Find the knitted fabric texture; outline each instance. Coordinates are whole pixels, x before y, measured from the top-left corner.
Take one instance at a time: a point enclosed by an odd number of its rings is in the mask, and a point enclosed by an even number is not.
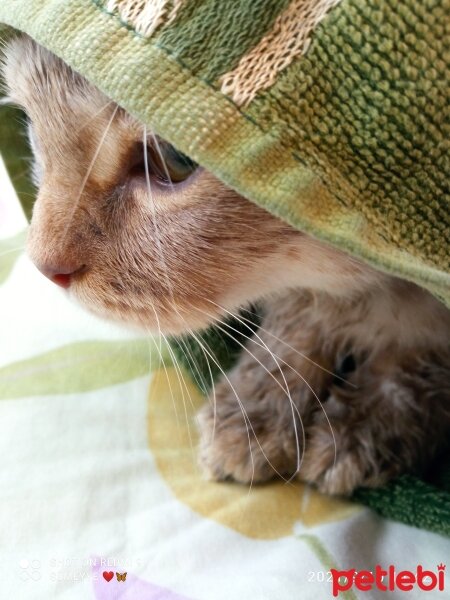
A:
[[[247,105],[255,96],[258,92],[271,86],[275,81],[279,72],[285,69],[294,59],[308,50],[311,40],[311,34],[317,25],[332,7],[342,0],[293,0],[289,5],[278,17],[273,27],[251,51],[243,56],[236,68],[221,77],[221,91],[232,98],[239,106]]]
[[[246,197],[297,227],[362,259],[375,267],[422,285],[450,306],[450,230],[449,185],[450,105],[448,95],[450,79],[449,0],[328,0],[235,0],[1,0],[0,23],[25,32],[59,56],[153,130]],[[450,497],[445,491],[438,522],[450,522]],[[417,487],[407,485],[395,494],[417,494]],[[382,511],[394,506],[392,494]],[[391,515],[409,521],[401,510]],[[362,499],[371,504],[371,491]]]

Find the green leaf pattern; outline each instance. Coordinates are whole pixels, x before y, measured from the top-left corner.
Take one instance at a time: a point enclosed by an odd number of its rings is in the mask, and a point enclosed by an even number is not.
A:
[[[95,340],[72,343],[33,357],[4,366],[0,370],[0,399],[9,399],[33,396],[60,394],[82,393],[107,387],[142,377],[164,364],[170,364],[166,347],[155,340],[138,338],[130,340],[110,341]]]

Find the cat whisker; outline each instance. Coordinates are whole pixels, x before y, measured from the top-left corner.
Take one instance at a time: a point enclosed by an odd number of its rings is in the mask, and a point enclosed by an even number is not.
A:
[[[174,410],[176,422],[179,428],[179,421],[178,412],[176,404],[175,397],[167,368],[162,353],[162,347],[161,340],[162,338],[158,315],[152,303],[150,305],[155,314],[155,317],[158,324],[158,334],[159,348],[157,345],[156,347],[166,378],[168,384]],[[150,331],[147,328],[147,332],[151,338],[153,337]]]
[[[213,398],[213,426],[212,439],[214,440],[216,428],[217,418],[217,402],[215,386],[214,378],[212,372],[210,363],[208,359],[208,355],[206,353],[202,344],[200,344],[194,332],[191,329],[189,332],[193,337],[199,345],[203,353],[208,369],[211,383],[211,387]],[[206,347],[211,351],[210,346],[205,342]]]
[[[251,442],[250,435],[250,428],[263,455],[268,463],[274,471],[285,483],[289,483],[290,479],[286,480],[277,470],[266,455],[259,441],[250,419],[244,408],[242,403],[235,389],[232,385],[224,370],[221,367],[206,341],[202,341],[192,330],[190,333],[205,353],[204,345],[205,345],[214,363],[227,381],[238,401],[243,416],[247,434],[252,470],[252,475],[247,494],[247,503],[253,486],[255,471],[255,467]],[[216,426],[216,410],[217,404],[214,385],[213,385],[214,419],[211,440],[214,442]],[[213,379],[208,359],[207,362],[210,373],[212,383]],[[247,504],[244,505],[246,508]]]
[[[169,346],[169,351],[173,360],[175,361],[181,373],[183,369],[181,367],[171,346],[169,341],[168,341],[166,336],[164,336],[164,340],[165,339]],[[178,340],[179,347],[183,354],[188,364],[192,358],[188,358],[189,348],[184,344],[180,347],[181,340]],[[193,402],[190,394],[186,385],[185,384],[189,397],[190,404],[192,409],[195,409],[195,406]],[[183,379],[184,382],[184,376]]]
[[[182,400],[183,404],[191,451],[194,455],[194,447],[189,422],[189,418],[186,404],[185,391],[186,391],[191,407],[194,408],[194,406],[190,392],[185,380],[183,373],[175,354],[174,353],[167,338],[161,330],[159,318],[156,310],[153,304],[150,304],[155,315],[159,332],[160,340],[162,336],[166,344],[167,348],[172,360],[182,396]],[[164,369],[166,374],[166,378],[168,382],[173,403],[177,419],[177,423],[179,424],[175,400],[168,373],[162,358],[161,347],[160,348],[160,354]]]
[[[265,454],[263,450],[246,411],[236,391],[228,377],[213,353],[210,354],[210,349],[207,343],[204,342],[208,350],[206,350],[219,370],[230,386],[238,402],[238,404],[242,413],[246,430],[249,449],[252,472],[251,481],[250,479],[247,495],[247,503],[248,501],[253,487],[255,472],[255,466],[250,435],[250,429],[256,441],[268,463],[274,470],[277,474],[277,471]],[[217,405],[215,393],[214,391],[214,415],[213,430],[211,440],[214,441],[216,425],[216,409]],[[192,332],[195,340],[203,349],[203,342]],[[248,506],[244,503],[244,507]]]
[[[71,211],[70,212],[67,224],[63,232],[62,241],[63,243],[67,236],[70,227],[82,196],[84,190],[95,163],[98,157],[114,119],[117,113],[119,107],[116,106],[110,118],[103,134],[91,161],[86,173],[81,184],[80,189]]]
[[[192,366],[195,370],[194,379],[195,377],[196,381],[198,376],[198,385],[204,395],[209,388],[208,384],[202,372],[197,365],[197,362],[191,351],[188,344],[183,336],[177,337],[177,343],[181,350],[182,350],[188,364]],[[213,381],[212,374],[209,363],[208,358],[205,354],[203,348],[201,348],[203,354],[207,365],[208,366],[211,383],[211,387],[213,387]],[[195,338],[194,331],[188,327],[186,327],[186,334],[194,338]],[[183,348],[186,350],[185,352]]]
[[[183,336],[178,336],[177,341],[178,345],[182,351],[187,361],[187,363],[192,365],[195,370],[198,377],[203,392],[205,393],[208,388],[207,383],[204,378],[202,373],[198,367],[197,362],[185,340],[184,341]],[[179,312],[176,306],[172,304],[172,308],[177,315],[182,321],[186,325],[186,321]],[[193,336],[194,332],[190,329],[186,327],[186,331]],[[210,365],[205,355],[205,358],[210,371]],[[211,382],[213,385],[213,381],[211,378]]]
[[[168,270],[164,258],[163,250],[160,239],[159,232],[157,232],[157,241],[161,260],[163,264],[166,281],[170,296],[171,302],[171,307],[183,323],[186,323],[184,319],[177,308],[173,292],[173,286],[168,274]],[[173,184],[165,161],[160,148],[157,138],[153,132],[150,133],[153,140],[153,144],[160,158],[161,163],[165,171],[166,177],[173,191]],[[146,127],[144,125],[144,158],[147,186],[151,199],[151,185],[150,176],[148,168],[147,133]],[[203,389],[207,390],[207,385],[203,378],[202,374],[196,366],[196,361],[192,356],[189,348],[181,338],[179,338],[179,342],[183,344],[200,379]],[[153,216],[155,227],[157,229],[157,222],[156,211],[153,202],[152,204]],[[185,351],[184,353],[187,359]]]
[[[323,404],[316,393],[312,388],[308,381],[291,365],[283,359],[277,355],[277,358],[297,375],[305,384],[309,389],[318,403],[324,415],[330,430],[333,439],[334,453],[334,459],[333,464],[336,464],[337,456],[337,446],[335,434],[330,420],[326,412],[326,410]],[[285,345],[294,350],[296,350],[288,344],[285,343],[280,339],[275,336],[272,336]],[[338,376],[328,370],[324,369],[328,373],[333,376],[338,377]],[[271,333],[260,327],[259,329],[269,334]],[[313,361],[309,361],[316,366],[321,366]],[[302,358],[307,358],[301,353],[297,352]],[[248,339],[254,342],[253,338],[247,336]],[[240,318],[236,315],[231,315],[238,319]],[[346,380],[340,377],[338,378],[346,382]],[[352,385],[355,389],[357,386]]]
[[[252,476],[250,481],[248,494],[250,494],[253,484],[255,472],[255,467],[251,442],[250,429],[260,447],[258,439],[250,420],[240,398],[226,373],[217,360],[206,348],[206,352],[217,367],[229,385],[238,403],[240,409],[242,413],[246,429],[252,470]],[[195,340],[203,347],[203,342],[199,339]],[[261,451],[265,455],[261,447]]]
[[[334,451],[334,464],[336,463],[337,457],[337,445],[334,431],[330,420],[327,414],[324,406],[317,394],[309,383],[302,374],[278,355],[269,350],[273,357],[275,357],[284,364],[301,379],[308,388],[319,405],[324,415],[330,430],[333,439]],[[269,349],[263,341],[258,335],[254,333],[253,329],[248,325],[245,326],[251,331],[252,336],[248,336],[242,333],[248,340],[252,342],[265,349]],[[220,308],[226,312],[231,316],[240,322],[244,325],[246,324],[241,321],[239,316],[230,312],[216,304],[217,307]],[[217,317],[214,317],[214,315],[209,315],[205,311],[205,314],[211,318],[217,321]],[[263,346],[256,341],[253,336],[257,337],[261,341]],[[224,325],[231,327],[230,325],[222,321],[219,321]],[[313,361],[312,361],[315,366],[317,364]],[[237,333],[241,333],[236,330],[234,329]],[[328,371],[330,375],[334,375]],[[262,329],[261,327],[258,329]],[[303,429],[303,423],[302,426]],[[304,434],[304,428],[303,431]]]
[[[211,382],[211,386],[213,397],[213,429],[211,437],[213,441],[215,437],[217,418],[217,401],[214,380],[212,373],[211,366],[208,357],[208,355],[205,350],[205,345],[208,350],[209,354],[215,357],[213,352],[208,344],[205,340],[201,341],[201,340],[195,333],[192,329],[189,329],[188,332],[194,339],[201,349],[205,358],[208,369]],[[217,366],[216,358],[214,361]],[[206,385],[204,388],[206,393]]]
[[[21,198],[22,197],[28,197],[34,200],[36,198],[36,194],[34,193],[22,191],[20,193]],[[17,177],[21,177],[23,175],[27,175],[28,173],[28,171],[23,171],[21,172],[16,174]],[[12,179],[12,183],[14,183],[15,177],[13,181]]]
[[[282,390],[289,399],[293,417],[293,423],[295,434],[297,450],[297,468],[294,474],[290,479],[286,480],[272,464],[263,451],[258,441],[258,444],[266,459],[277,475],[287,482],[288,482],[294,477],[301,465],[299,441],[297,428],[294,411],[297,413],[302,429],[303,447],[305,447],[305,433],[302,421],[301,416],[291,397],[288,385],[283,372],[277,361],[277,357],[264,343],[264,347],[271,355],[279,369],[285,385],[285,388],[258,358],[243,344],[219,325],[216,320],[216,325],[218,329],[244,349],[268,374]],[[220,321],[218,322],[239,334],[241,333],[225,322]],[[197,310],[210,318],[214,317],[206,312],[197,308]],[[243,335],[252,341],[250,337]]]
[[[144,124],[143,135],[143,145],[144,163],[146,184],[152,212],[153,225],[155,233],[156,243],[158,247],[159,260],[163,268],[166,285],[172,300],[172,304],[175,305],[172,282],[170,279],[164,255],[158,223],[156,207],[152,197],[151,182],[148,163],[148,157],[147,140],[148,136],[147,132],[147,128]]]
[[[194,455],[195,451],[191,431],[186,403],[185,390],[188,395],[191,406],[193,406],[192,398],[181,368],[173,351],[166,337],[161,330],[158,314],[153,304],[151,304],[158,326],[160,344],[158,350],[160,358],[166,377],[166,379],[169,389],[178,429],[180,429],[180,425],[175,397],[167,368],[162,354],[161,343],[161,339],[164,339],[174,367],[178,382],[179,388],[181,392],[181,399],[183,403],[184,413],[187,429],[189,441],[189,445],[191,449],[191,453]]]
[[[269,349],[267,345],[260,346],[269,352],[275,363],[280,373],[283,380],[284,386],[279,382],[273,374],[250,350],[236,338],[218,324],[218,322],[239,334],[240,332],[224,321],[215,322],[216,327],[241,347],[260,365],[282,390],[286,395],[289,401],[291,409],[293,422],[293,426],[296,443],[297,459],[297,463],[295,471],[288,480],[283,479],[288,482],[292,480],[299,471],[302,463],[300,445],[295,414],[296,411],[302,430],[303,453],[306,448],[306,440],[305,431],[300,413],[292,398],[285,376],[278,362],[278,357]],[[243,334],[248,340],[253,341],[250,337]],[[204,311],[200,311],[204,314],[211,317],[213,315],[209,315]],[[277,475],[280,475],[276,469]]]
[[[208,388],[208,387],[204,378],[200,370],[197,366],[195,358],[192,354],[186,341],[180,336],[177,341],[179,347],[183,353],[188,364],[191,364],[195,370],[200,381],[200,384],[204,394]],[[214,420],[213,427],[213,438],[214,436],[216,421],[216,398],[214,385],[214,381],[208,357],[203,346],[199,342],[194,333],[190,328],[186,327],[186,331],[194,338],[200,347],[204,355],[208,369],[211,382],[211,386],[213,391]],[[186,326],[186,322],[179,312],[175,304],[171,307]],[[170,351],[175,363],[178,364],[176,357],[170,348]],[[188,390],[187,389],[192,407],[193,405],[192,400]]]
[[[184,391],[185,389],[191,406],[194,409],[194,404],[188,387],[186,383],[185,378],[175,355],[165,335],[161,331],[161,334],[166,344],[174,366],[181,392],[185,419],[187,428],[190,447],[193,458],[195,454],[194,444],[191,432],[189,420],[189,414],[187,408],[186,400]]]
[[[329,370],[313,360],[308,356],[286,342],[261,326],[258,326],[258,329],[282,344],[294,352],[308,362],[328,374],[354,388],[358,390],[358,386],[340,376],[335,372]],[[220,305],[209,299],[204,299],[206,300],[239,321],[239,322],[245,326],[253,333],[251,326],[252,322],[251,320],[237,314],[229,311]],[[252,315],[257,316],[257,314],[243,307],[239,310],[247,312]],[[251,325],[245,325],[244,321],[245,321]]]
[[[97,111],[92,115],[76,130],[76,134],[80,134],[87,126],[87,125],[91,123],[106,109],[113,104],[114,104],[114,101],[110,100],[105,104]]]

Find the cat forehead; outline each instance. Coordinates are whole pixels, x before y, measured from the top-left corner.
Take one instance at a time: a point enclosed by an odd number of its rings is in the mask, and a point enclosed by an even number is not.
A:
[[[10,42],[5,49],[1,67],[8,94],[13,101],[24,108],[31,118],[39,118],[46,113],[49,118],[69,118],[73,115],[89,115],[103,107],[109,102],[114,105],[107,97],[55,55],[41,46],[25,35],[21,35]]]
[[[122,154],[126,155],[132,142],[136,139],[141,139],[142,126],[100,91],[53,54],[36,43],[27,36],[20,36],[8,44],[4,52],[3,73],[7,87],[7,92],[13,101],[23,107],[30,118],[35,136],[34,149],[38,149],[35,141],[39,141],[39,152],[35,153],[40,160],[48,157],[47,162],[65,168],[69,159],[81,165],[87,160],[91,160],[98,149],[101,156],[96,158],[96,172],[99,171],[103,180],[114,175],[113,166]]]

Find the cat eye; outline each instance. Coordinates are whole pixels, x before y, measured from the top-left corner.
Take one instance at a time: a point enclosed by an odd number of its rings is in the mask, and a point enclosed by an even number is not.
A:
[[[130,175],[146,177],[147,172],[151,179],[161,185],[167,186],[176,185],[185,181],[191,176],[198,167],[195,162],[166,142],[155,138],[154,144],[148,144],[145,151],[141,144],[139,150],[141,157],[138,162],[134,165],[130,171]]]

